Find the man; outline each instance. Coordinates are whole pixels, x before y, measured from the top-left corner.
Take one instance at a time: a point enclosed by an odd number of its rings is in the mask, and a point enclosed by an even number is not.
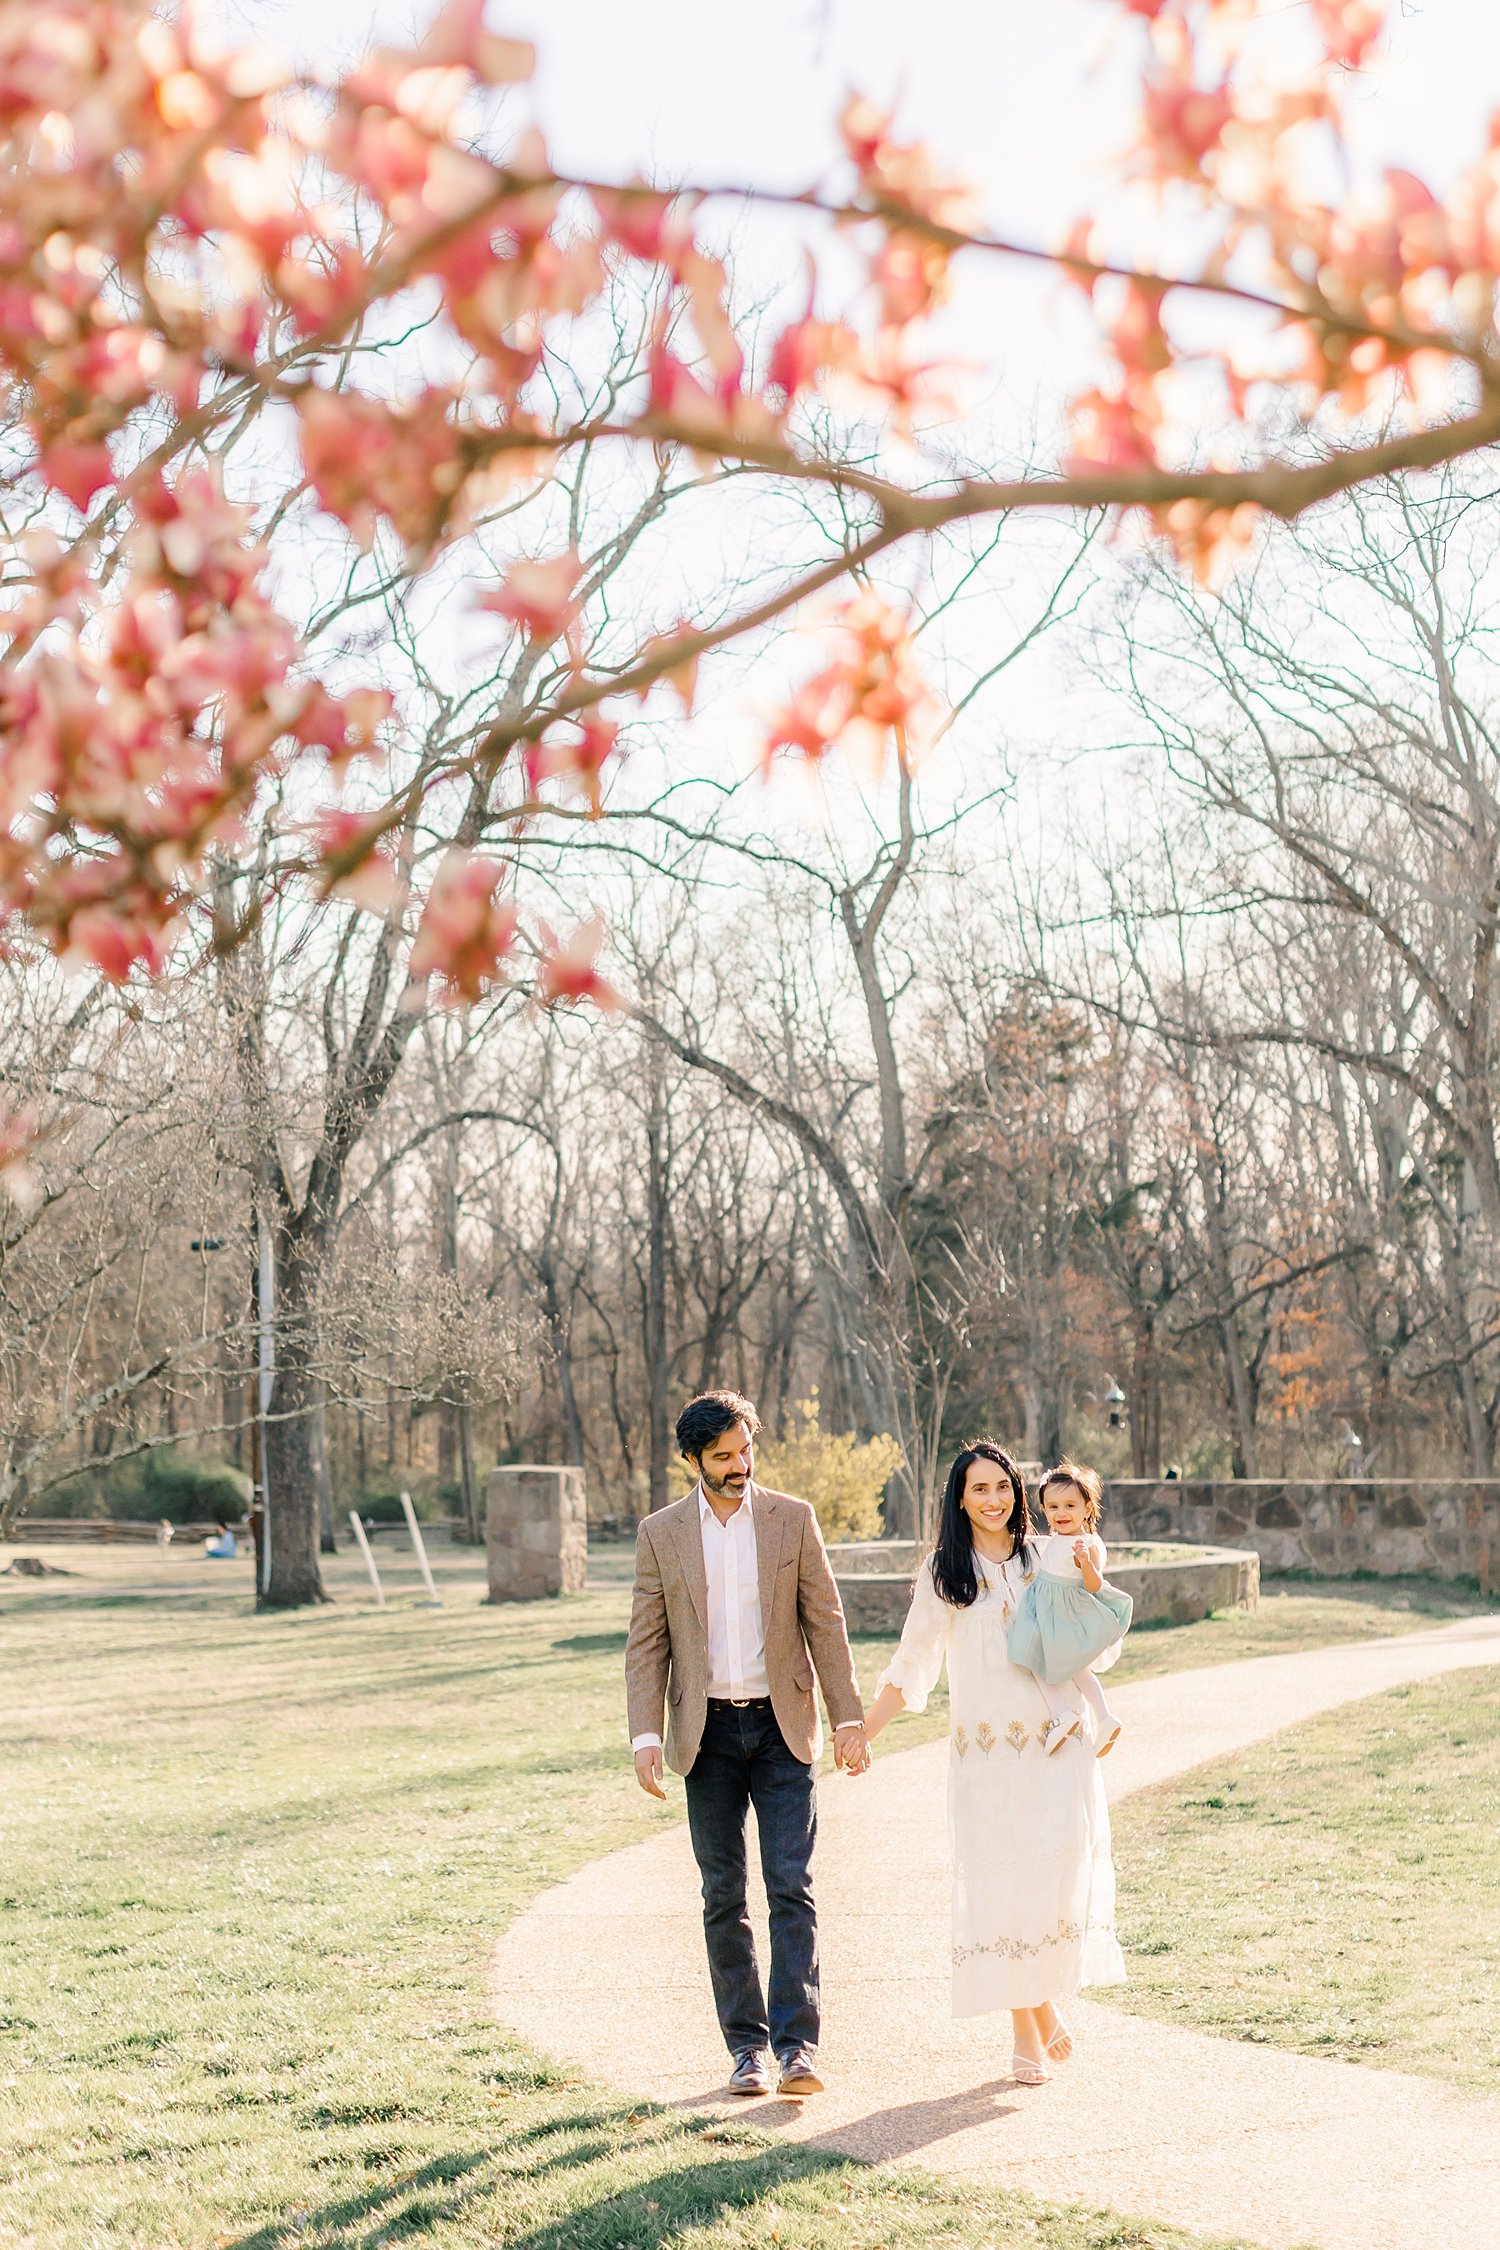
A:
[[[835,1760],[847,1773],[864,1773],[871,1761],[842,1608],[813,1510],[806,1502],[753,1484],[756,1409],[736,1392],[713,1391],[694,1398],[677,1419],[676,1441],[699,1480],[689,1497],[647,1518],[640,1526],[626,1670],[630,1733],[639,1783],[648,1794],[662,1798],[664,1716],[666,1761],[684,1777],[691,1839],[702,1879],[705,1930],[715,2006],[733,2063],[730,2090],[746,2096],[777,2091],[797,2099],[823,2090],[813,2065],[820,2029],[817,1935],[810,1869],[816,1826],[814,1766],[822,1745],[814,1670],[835,1728]],[[763,1991],[746,1904],[746,1828],[754,1804],[772,1937],[769,2001]]]

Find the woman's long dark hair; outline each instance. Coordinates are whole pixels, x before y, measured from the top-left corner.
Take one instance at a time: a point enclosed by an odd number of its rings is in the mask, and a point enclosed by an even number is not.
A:
[[[962,1449],[952,1464],[944,1490],[933,1557],[934,1584],[939,1595],[953,1606],[968,1607],[977,1599],[978,1587],[971,1523],[961,1504],[969,1470],[974,1461],[984,1459],[999,1467],[1011,1486],[1014,1500],[1006,1524],[1013,1540],[1013,1551],[1026,1571],[1031,1565],[1025,1538],[1030,1528],[1024,1479],[1014,1459],[994,1441],[976,1438]]]

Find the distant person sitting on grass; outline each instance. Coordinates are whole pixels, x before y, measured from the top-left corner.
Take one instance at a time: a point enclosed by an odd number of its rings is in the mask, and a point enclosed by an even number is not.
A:
[[[1037,1491],[1050,1534],[1040,1542],[1036,1570],[1024,1588],[1008,1638],[1009,1661],[1034,1675],[1050,1712],[1043,1745],[1050,1755],[1083,1727],[1084,1706],[1093,1714],[1097,1736],[1096,1756],[1105,1756],[1118,1739],[1122,1723],[1111,1710],[1095,1673],[1113,1664],[1132,1617],[1132,1598],[1104,1581],[1107,1553],[1097,1531],[1102,1512],[1102,1484],[1096,1472],[1065,1459],[1043,1476]]]
[[[234,1559],[237,1555],[237,1542],[233,1528],[221,1522],[216,1535],[206,1541],[204,1547],[204,1559]]]

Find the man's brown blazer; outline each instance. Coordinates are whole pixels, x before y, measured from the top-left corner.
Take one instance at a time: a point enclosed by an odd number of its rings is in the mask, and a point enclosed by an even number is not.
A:
[[[813,1509],[806,1501],[752,1485],[752,1504],[768,1681],[773,1709],[787,1746],[797,1759],[810,1763],[819,1755],[823,1740],[813,1680],[816,1671],[834,1728],[863,1716],[841,1603]],[[697,1488],[685,1499],[648,1516],[639,1526],[633,1606],[626,1656],[629,1735],[664,1734],[665,1761],[681,1775],[691,1770],[701,1742],[707,1705],[707,1596],[699,1496]]]

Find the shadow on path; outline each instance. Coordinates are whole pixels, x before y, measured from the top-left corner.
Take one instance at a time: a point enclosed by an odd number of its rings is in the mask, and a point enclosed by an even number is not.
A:
[[[1011,2079],[999,2079],[948,2095],[934,2097],[867,2113],[839,2125],[834,2136],[811,2136],[805,2145],[848,2153],[868,2162],[910,2158],[946,2139],[979,2126],[992,2125],[1019,2112],[1019,2101],[1001,2102],[1002,2093],[1015,2091]]]

